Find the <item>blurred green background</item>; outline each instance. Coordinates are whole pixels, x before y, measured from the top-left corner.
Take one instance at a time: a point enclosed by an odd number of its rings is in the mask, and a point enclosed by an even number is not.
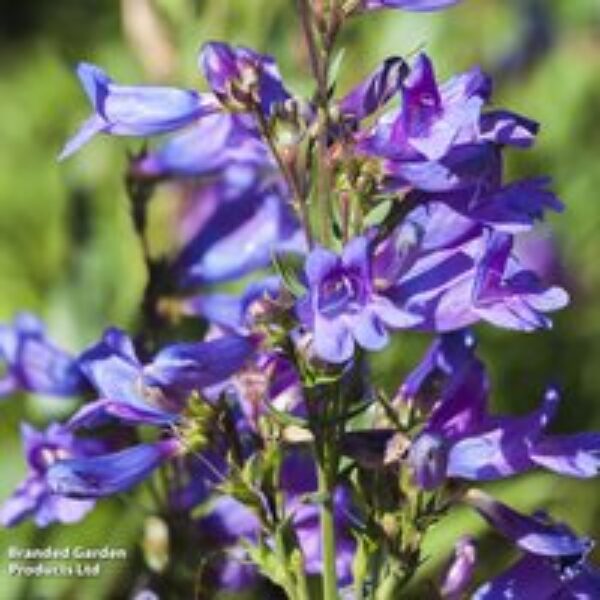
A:
[[[7,321],[19,310],[29,309],[44,317],[55,339],[75,351],[94,340],[108,323],[128,327],[135,316],[145,277],[142,259],[130,221],[122,180],[127,149],[139,149],[139,142],[98,139],[63,165],[55,162],[59,148],[87,114],[88,107],[72,69],[79,60],[95,61],[121,82],[159,81],[203,87],[195,65],[197,48],[208,39],[221,38],[276,55],[289,86],[302,93],[310,88],[292,0],[156,0],[149,20],[143,0],[70,0],[14,2],[1,0],[0,25],[0,320]],[[554,330],[533,335],[516,334],[480,327],[481,350],[493,374],[495,410],[517,413],[533,409],[549,380],[562,385],[564,400],[555,430],[600,429],[600,258],[600,4],[596,0],[465,0],[460,7],[434,16],[389,12],[358,18],[346,30],[340,44],[346,48],[339,89],[343,90],[389,54],[409,55],[423,48],[432,55],[443,78],[477,63],[496,76],[494,103],[531,116],[543,124],[536,149],[509,155],[510,176],[549,174],[568,209],[564,215],[550,218],[560,259],[559,276],[572,294],[572,306],[556,316]],[[140,564],[139,543],[142,518],[139,509],[109,500],[82,524],[37,532],[29,523],[0,533],[0,598],[124,598]],[[130,564],[110,563],[99,580],[24,580],[6,576],[6,546],[75,544],[124,546],[132,549]],[[576,482],[533,473],[511,482],[492,486],[494,492],[525,511],[543,507],[580,530],[600,538],[600,488],[597,482]],[[74,407],[64,401],[22,396],[0,403],[1,499],[5,499],[25,473],[16,432],[20,419],[41,425],[50,418],[65,416]],[[413,364],[426,342],[423,336],[406,336],[373,363],[378,378],[389,386]],[[433,532],[427,570],[439,564],[455,536],[468,530],[483,535],[484,527],[476,517],[462,513]],[[497,572],[508,558],[495,536],[483,537],[482,555],[487,572]],[[158,210],[153,223],[155,238],[160,240],[168,226]]]

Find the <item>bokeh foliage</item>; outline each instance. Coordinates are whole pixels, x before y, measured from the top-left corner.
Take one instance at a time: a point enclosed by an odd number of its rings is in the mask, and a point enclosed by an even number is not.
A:
[[[538,119],[543,127],[535,151],[511,154],[509,172],[516,176],[549,174],[568,211],[551,221],[560,258],[559,274],[572,294],[572,306],[556,317],[554,330],[529,336],[480,327],[481,350],[493,373],[495,409],[523,413],[537,404],[547,381],[559,382],[565,393],[556,430],[600,429],[600,267],[600,126],[600,8],[596,0],[467,0],[459,8],[431,16],[383,13],[357,19],[344,34],[339,88],[345,88],[390,53],[408,56],[424,48],[432,55],[444,77],[476,63],[498,76],[494,102]],[[137,142],[98,140],[64,165],[54,159],[62,143],[86,114],[87,106],[71,68],[81,58],[99,63],[118,80],[136,82],[151,79],[123,28],[117,0],[0,2],[0,117],[0,318],[7,321],[17,310],[28,309],[43,315],[56,339],[75,351],[96,338],[106,324],[132,326],[145,276],[140,252],[131,226],[122,180],[127,149],[140,149]],[[80,525],[38,532],[29,523],[0,533],[0,587],[3,598],[118,598],[140,564],[139,533],[144,514],[134,505],[110,500]],[[304,55],[290,0],[158,0],[156,4],[179,62],[168,79],[191,86],[203,85],[195,67],[195,52],[203,41],[216,38],[246,44],[276,55],[291,88],[308,92]],[[6,577],[6,546],[43,544],[123,545],[132,549],[129,564],[111,563],[100,580],[25,580]],[[600,538],[600,488],[596,482],[570,482],[547,475],[532,474],[492,488],[523,511],[543,507],[572,523],[575,528]],[[4,499],[24,474],[17,433],[19,421],[26,418],[38,424],[67,413],[73,406],[54,400],[19,396],[0,405],[1,471],[0,498]],[[377,379],[392,388],[398,373],[408,371],[426,342],[424,336],[409,334],[373,362]],[[462,513],[434,533],[429,547],[432,567],[439,564],[455,536],[468,530],[483,535],[484,527],[477,517]],[[497,571],[508,557],[498,553],[496,537],[485,538],[481,551],[489,572]],[[158,210],[152,219],[156,240],[168,235],[169,220]]]

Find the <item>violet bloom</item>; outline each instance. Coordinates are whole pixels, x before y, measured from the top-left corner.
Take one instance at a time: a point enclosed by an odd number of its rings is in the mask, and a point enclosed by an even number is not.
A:
[[[267,147],[261,139],[250,115],[218,113],[205,117],[183,132],[172,137],[156,150],[151,151],[132,163],[132,173],[141,178],[206,177],[221,174],[229,180],[233,177],[247,179],[254,181],[260,176],[274,173],[275,165]]]
[[[324,360],[334,363],[341,363],[351,358],[356,344],[368,350],[380,350],[388,343],[387,327],[405,327],[416,324],[420,319],[396,307],[389,299],[377,293],[371,269],[368,240],[364,237],[357,237],[345,247],[341,256],[321,247],[315,248],[308,256],[305,266],[305,273],[309,292],[298,302],[297,309],[301,322],[313,334],[316,353]]]
[[[368,155],[379,156],[382,160],[388,188],[397,189],[409,187],[430,192],[437,192],[476,186],[496,169],[499,158],[498,147],[505,145],[527,147],[531,145],[537,131],[537,124],[523,117],[506,111],[492,111],[482,115],[482,110],[491,93],[491,81],[477,68],[454,77],[442,85],[437,84],[431,61],[423,53],[418,58],[402,85],[402,106],[400,110],[384,114],[370,131],[358,136],[358,149]]]
[[[130,339],[125,333],[117,329],[108,329],[100,342],[83,353],[79,360],[81,368],[97,391],[101,399],[84,406],[70,420],[70,427],[92,427],[110,418],[132,424],[167,425],[177,421],[190,395],[194,392],[224,381],[244,364],[254,350],[255,342],[251,337],[227,336],[207,342],[174,344],[165,348],[157,354],[151,362],[145,365],[140,362]]]
[[[552,522],[545,515],[539,514],[532,516],[523,515],[500,502],[480,490],[472,489],[465,494],[464,501],[476,510],[495,530],[514,544],[520,549],[536,556],[553,557],[570,557],[586,555],[593,548],[593,542],[588,538],[576,536],[565,524]]]
[[[94,506],[94,502],[89,500],[77,500],[54,494],[48,479],[48,471],[58,461],[70,458],[80,459],[98,453],[102,449],[98,443],[87,440],[80,440],[62,426],[54,422],[44,431],[38,431],[26,424],[21,425],[24,454],[29,469],[25,479],[17,488],[13,494],[0,508],[0,520],[3,526],[8,527],[16,525],[28,517],[32,517],[38,527],[45,527],[52,523],[73,523],[81,520]]]
[[[19,391],[27,391],[56,396],[72,396],[84,390],[85,384],[75,359],[48,340],[42,322],[33,315],[24,313],[17,316],[11,325],[0,325],[0,362],[4,364],[5,373],[0,379],[0,397]]]
[[[600,471],[600,433],[557,435],[546,434],[545,430],[556,411],[559,399],[555,390],[548,390],[541,408],[527,415],[518,417],[496,416],[488,414],[487,405],[489,382],[483,365],[470,351],[464,351],[460,362],[455,363],[449,376],[442,386],[437,399],[428,401],[434,406],[425,426],[413,442],[408,457],[416,482],[425,489],[434,489],[448,478],[457,478],[484,481],[506,478],[533,469],[542,467],[566,476],[581,478],[595,477]],[[449,349],[448,345],[436,343],[417,372],[421,385],[425,387],[428,377],[436,376],[435,365]],[[418,393],[414,385],[416,377],[414,372],[412,378],[413,393]],[[432,360],[434,354],[438,354],[437,360]]]
[[[284,87],[276,62],[273,57],[261,54],[249,48],[241,46],[236,47],[222,42],[210,42],[203,45],[198,58],[200,68],[215,95],[223,105],[231,110],[251,111],[253,105],[257,105],[265,116],[270,116],[275,105],[285,102],[291,96]]]
[[[194,237],[188,242],[179,255],[175,267],[179,273],[182,286],[220,282],[232,280],[269,265],[274,252],[289,251],[302,251],[305,247],[304,238],[294,214],[286,201],[286,193],[278,182],[273,185],[267,183],[240,190],[232,189],[228,183],[218,182],[211,187],[203,189],[198,200],[208,200],[215,203],[214,211],[204,221]]]
[[[529,600],[533,598],[544,600],[574,599],[591,600],[600,597],[600,569],[587,563],[585,554],[568,557],[545,557],[533,554],[526,554],[498,576],[478,588],[473,595],[473,600]]]
[[[495,165],[490,181],[482,180],[472,186],[449,192],[435,193],[413,193],[410,199],[417,204],[424,204],[428,202],[440,202],[446,204],[455,211],[467,218],[501,232],[515,234],[530,231],[536,222],[542,220],[546,210],[561,212],[565,209],[562,203],[548,187],[550,180],[546,178],[527,179],[501,186],[500,165]]]
[[[124,492],[144,480],[158,467],[182,451],[182,444],[179,440],[172,438],[150,443],[142,444],[112,453],[91,457],[69,458],[55,462],[49,468],[47,474],[47,485],[53,493],[70,498],[98,498]]]
[[[556,600],[560,598],[577,598],[592,600],[600,595],[600,571],[586,562],[586,558],[594,546],[589,538],[580,538],[566,525],[553,522],[545,515],[526,516],[517,512],[478,490],[469,490],[465,497],[466,502],[474,508],[501,534],[516,545],[525,555],[503,573],[478,589],[472,597],[477,600],[502,600],[506,598],[517,600],[528,600],[532,598],[543,600]]]
[[[457,4],[461,0],[360,0],[359,3],[360,8],[365,11],[371,11],[385,9],[401,9],[409,11],[422,12],[437,11]]]
[[[320,529],[320,513],[318,504],[308,502],[306,497],[317,492],[317,480],[315,462],[307,453],[296,451],[288,454],[284,459],[280,476],[284,497],[286,514],[291,516],[295,531],[304,557],[305,569],[308,574],[317,574],[322,572],[322,553]],[[338,587],[342,588],[352,582],[352,564],[356,548],[356,542],[352,532],[352,525],[356,520],[353,510],[350,491],[342,486],[338,486],[333,494],[333,506],[336,535],[336,569],[338,580]]]
[[[477,554],[475,544],[472,538],[465,536],[457,541],[455,545],[453,555],[445,570],[440,587],[440,593],[444,600],[459,600],[464,597],[475,571]]]
[[[382,107],[400,90],[401,84],[408,72],[408,67],[401,57],[389,57],[379,67],[356,86],[339,101],[339,107],[344,119],[356,122],[364,119],[373,114]]]
[[[193,91],[167,87],[145,86],[126,86],[115,83],[101,68],[88,63],[81,63],[77,68],[77,73],[85,92],[88,97],[94,112],[84,123],[76,134],[66,144],[60,153],[59,160],[65,159],[79,149],[98,133],[123,136],[149,136],[174,131],[192,123],[198,119],[217,110],[218,106],[211,96]]]
[[[244,549],[239,544],[241,540],[250,543],[256,542],[261,526],[257,516],[247,507],[229,496],[220,496],[213,501],[209,501],[205,514],[195,524],[201,543],[211,557],[208,561],[207,568],[205,575],[208,585],[220,590],[239,591],[255,583],[258,578],[257,568],[249,560]]]
[[[374,250],[373,270],[380,294],[405,311],[422,317],[416,328],[439,332],[453,331],[484,320],[500,327],[528,331],[552,325],[545,313],[562,308],[568,302],[568,295],[562,288],[545,285],[535,273],[522,268],[517,257],[512,250],[513,240],[512,235],[489,231],[483,224],[463,216],[443,204],[433,203],[413,210],[396,230]]]

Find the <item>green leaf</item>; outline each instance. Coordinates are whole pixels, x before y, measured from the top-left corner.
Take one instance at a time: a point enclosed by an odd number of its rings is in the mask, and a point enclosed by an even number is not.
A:
[[[255,545],[242,538],[241,543],[245,547],[251,560],[257,567],[262,574],[277,585],[286,588],[286,582],[285,569],[276,556],[266,544],[262,543]]]
[[[388,199],[379,203],[373,208],[368,212],[364,218],[364,227],[372,227],[381,225],[388,216],[393,205],[393,202]]]

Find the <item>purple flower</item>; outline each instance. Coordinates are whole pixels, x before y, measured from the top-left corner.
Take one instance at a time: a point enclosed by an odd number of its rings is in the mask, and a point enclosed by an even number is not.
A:
[[[79,360],[82,370],[100,395],[100,399],[83,407],[70,420],[70,427],[94,426],[111,418],[127,423],[161,425],[171,424],[177,420],[190,395],[194,392],[224,381],[244,364],[253,352],[255,343],[252,338],[232,335],[206,342],[173,344],[159,352],[149,364],[142,365],[137,357],[130,338],[123,332],[117,329],[108,329],[101,341],[82,354]]]
[[[535,273],[522,268],[512,249],[513,236],[497,232],[491,232],[481,224],[462,215],[442,204],[437,203],[418,207],[409,214],[404,221],[375,251],[373,268],[380,293],[406,312],[421,316],[417,328],[440,332],[453,331],[484,320],[501,327],[527,331],[542,327],[549,327],[551,323],[544,313],[562,308],[568,302],[568,295],[562,288],[545,285]]]
[[[439,399],[432,393],[446,381],[454,376],[467,364],[474,359],[474,352],[476,345],[476,339],[470,330],[465,329],[439,336],[430,345],[423,358],[405,379],[397,394],[400,399],[411,402],[425,409],[431,409],[433,403]]]
[[[167,87],[143,86],[125,86],[117,84],[99,67],[86,63],[80,63],[76,71],[94,112],[84,123],[76,134],[66,144],[60,153],[59,160],[65,159],[76,151],[98,133],[103,133],[122,136],[147,136],[169,132],[183,127],[192,123],[198,119],[217,110],[218,106],[211,96],[198,93],[194,91]]]
[[[291,515],[298,540],[304,556],[305,568],[308,574],[319,574],[322,570],[322,549],[321,545],[319,504],[310,502],[308,496],[317,491],[316,467],[313,460],[308,454],[297,451],[287,454],[282,465],[281,476],[281,486],[285,495],[286,514]],[[350,583],[352,575],[352,563],[356,548],[356,542],[352,533],[351,524],[357,519],[353,514],[350,491],[342,486],[338,486],[333,495],[333,506],[336,535],[336,569],[340,588]]]
[[[441,85],[437,84],[431,61],[423,53],[418,58],[402,85],[402,106],[400,110],[384,114],[371,131],[358,135],[357,143],[359,151],[382,158],[387,188],[394,190],[408,187],[429,192],[449,191],[468,187],[476,190],[481,187],[481,182],[494,176],[500,160],[499,147],[505,145],[524,147],[531,145],[537,131],[537,124],[525,118],[503,110],[482,114],[482,110],[491,93],[491,81],[477,68],[455,77]]]
[[[479,490],[472,489],[467,492],[464,499],[466,503],[477,510],[483,518],[491,524],[494,529],[524,551],[537,556],[552,557],[568,557],[581,556],[587,554],[593,546],[593,542],[588,538],[577,537],[566,525],[552,522],[545,516],[540,515],[532,516],[524,515],[497,501],[487,494]]]
[[[281,289],[281,282],[276,276],[270,276],[265,279],[253,282],[247,286],[246,290],[241,294],[219,293],[202,293],[182,300],[180,309],[187,315],[201,316],[213,324],[223,329],[240,333],[248,332],[254,321],[252,311],[256,305],[265,300],[275,300]]]
[[[456,4],[461,0],[361,0],[359,6],[365,11],[369,11],[385,9],[401,9],[409,11],[424,12],[440,10]]]
[[[579,537],[565,524],[552,522],[545,514],[539,513],[533,516],[524,515],[495,500],[481,491],[472,489],[468,491],[465,497],[466,502],[474,508],[501,534],[516,545],[525,555],[501,575],[480,587],[472,597],[478,600],[501,600],[509,597],[515,600],[527,600],[532,597],[547,600],[562,598],[574,598],[589,599],[596,598],[600,592],[600,572],[586,563],[586,558],[593,547],[593,542],[588,538]]]
[[[484,224],[495,230],[514,234],[531,230],[536,221],[542,220],[546,210],[562,212],[564,207],[558,198],[547,188],[550,181],[546,178],[529,179],[502,186],[498,185],[501,175],[497,174],[491,182],[478,182],[475,186],[447,192],[423,194],[416,194],[413,199],[416,203],[441,202],[467,218],[479,223]]]
[[[53,493],[71,498],[98,498],[123,492],[143,481],[158,467],[181,452],[182,446],[178,439],[171,438],[152,443],[142,444],[112,453],[91,457],[75,458],[57,461],[50,466],[47,473],[47,485]]]
[[[308,256],[305,266],[305,273],[309,289],[307,295],[300,300],[297,307],[300,320],[313,334],[316,353],[324,360],[334,363],[341,363],[351,358],[356,344],[368,350],[380,350],[388,343],[387,327],[406,327],[417,323],[420,319],[398,308],[388,299],[377,292],[372,274],[368,240],[364,237],[357,237],[345,247],[341,256],[321,247],[315,248]]]
[[[273,185],[260,185],[233,191],[228,184],[219,182],[203,191],[215,205],[214,211],[204,222],[196,234],[183,249],[176,262],[176,268],[180,275],[181,284],[185,286],[221,282],[231,280],[268,265],[275,251],[302,251],[304,247],[304,237],[299,229],[297,221],[285,199],[285,192],[277,182]]]
[[[513,239],[511,235],[488,231],[475,222],[438,205],[428,209],[421,207],[408,217],[405,221],[378,250],[375,267],[383,294],[405,310],[422,317],[419,328],[440,332],[453,331],[484,320],[500,327],[527,331],[550,326],[551,322],[544,313],[560,309],[568,303],[568,295],[562,288],[545,285],[536,274],[521,267],[517,258],[512,251]]]
[[[465,141],[471,141],[477,133],[481,110],[491,91],[491,83],[478,68],[455,77],[442,86],[438,86],[430,59],[421,53],[402,85],[402,109],[396,114],[386,114],[371,133],[362,140],[360,147],[368,151],[397,160],[415,160],[422,158],[433,161],[444,157],[453,145]]]
[[[555,390],[549,389],[539,410],[520,417],[491,416],[487,409],[489,382],[483,365],[472,353],[472,343],[466,341],[463,353],[457,352],[456,347],[459,338],[454,336],[449,340],[435,342],[422,363],[411,375],[405,387],[413,397],[418,397],[432,389],[431,380],[435,378],[438,391],[433,397],[421,402],[421,406],[433,406],[426,425],[414,441],[409,454],[409,461],[418,484],[426,489],[434,489],[450,477],[483,481],[504,478],[542,466],[563,475],[582,478],[595,477],[600,471],[600,433],[592,433],[565,435],[548,435],[545,430],[556,411],[559,399]],[[449,364],[453,365],[441,379],[438,364]]]
[[[241,46],[236,47],[220,42],[208,42],[202,48],[199,55],[199,66],[216,97],[229,109],[250,112],[254,104],[258,105],[264,115],[270,115],[275,105],[285,102],[291,96],[284,87],[275,60],[270,56],[260,54],[251,49]]]
[[[345,119],[350,119],[354,121],[361,121],[374,113],[382,107],[399,91],[401,84],[407,73],[407,64],[399,57],[389,57],[380,66],[340,100],[339,107]]]
[[[42,322],[34,316],[29,314],[21,314],[16,317],[11,325],[0,325],[0,359],[4,364],[5,373],[0,379],[0,397],[19,391],[26,391],[57,396],[72,396],[82,391],[85,385],[75,359],[48,340]]]
[[[260,176],[274,172],[274,164],[268,149],[261,139],[251,118],[247,115],[218,113],[207,116],[183,132],[172,137],[156,151],[149,152],[133,163],[132,172],[139,177],[157,178],[174,177],[206,177],[218,174],[225,178],[232,184],[238,182],[254,181]]]
[[[477,554],[475,544],[472,538],[467,536],[458,540],[455,546],[452,558],[445,570],[440,589],[441,596],[446,600],[459,600],[464,597],[466,590],[470,583],[473,576],[476,565]]]
[[[544,600],[574,599],[591,600],[600,597],[600,571],[587,563],[584,556],[565,557],[554,558],[528,554],[521,558],[501,574],[477,589],[473,595],[473,600],[504,600],[509,597],[513,600],[529,600],[533,598]]]
[[[0,508],[0,520],[5,527],[11,527],[32,516],[37,526],[45,527],[54,522],[73,523],[82,519],[94,506],[94,502],[87,500],[77,500],[54,494],[48,479],[48,471],[58,461],[73,457],[78,459],[98,453],[101,449],[100,444],[87,440],[79,440],[61,425],[53,423],[44,431],[38,431],[26,424],[21,425],[24,454],[29,469],[25,479],[17,488],[13,494]]]

